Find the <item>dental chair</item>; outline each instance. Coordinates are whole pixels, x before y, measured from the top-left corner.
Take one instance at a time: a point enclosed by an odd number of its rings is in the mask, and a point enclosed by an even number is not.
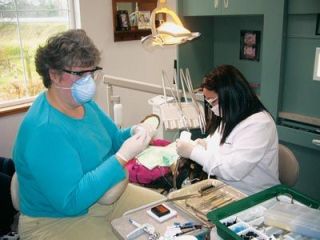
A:
[[[16,171],[12,177],[11,184],[10,188],[11,194],[12,203],[14,207],[18,212],[20,208],[19,207],[19,189],[17,177]]]
[[[290,187],[293,187],[296,183],[298,179],[299,175],[299,164],[295,156],[291,150],[287,147],[281,144],[279,144],[279,179],[281,183]]]
[[[1,201],[0,208],[0,239],[17,239],[13,236],[17,229],[17,222],[18,214],[12,202],[11,193],[11,186],[12,178],[15,172],[15,168],[13,160],[10,158],[0,156],[0,186],[1,184],[0,191],[0,203]]]

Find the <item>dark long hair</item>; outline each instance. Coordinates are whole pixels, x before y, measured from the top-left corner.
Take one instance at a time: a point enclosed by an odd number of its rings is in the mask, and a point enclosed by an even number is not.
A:
[[[208,120],[208,133],[212,135],[217,128],[221,128],[222,134],[221,144],[225,143],[226,139],[232,131],[240,122],[253,114],[264,110],[268,111],[260,101],[241,72],[238,69],[231,65],[221,65],[205,76],[202,84],[202,88],[205,88],[210,91],[215,91],[218,96],[220,117],[213,115]]]

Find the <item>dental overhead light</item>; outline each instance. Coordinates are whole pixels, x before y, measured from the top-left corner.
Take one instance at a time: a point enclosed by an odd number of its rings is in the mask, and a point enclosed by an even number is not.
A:
[[[184,43],[200,36],[200,32],[191,32],[183,26],[182,22],[174,11],[170,9],[166,6],[166,0],[159,0],[158,6],[152,11],[150,19],[151,24],[151,28],[152,34],[145,37],[141,40],[142,44],[149,47],[172,45],[176,45]],[[166,22],[162,23],[157,29],[156,27],[156,15],[161,13],[166,14]],[[172,21],[168,21],[169,16],[171,17]]]

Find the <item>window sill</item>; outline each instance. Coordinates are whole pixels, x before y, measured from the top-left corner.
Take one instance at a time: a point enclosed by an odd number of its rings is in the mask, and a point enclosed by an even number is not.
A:
[[[32,104],[32,102],[26,102],[28,103],[24,103],[11,106],[5,107],[0,108],[0,117],[2,117],[12,115],[14,114],[26,112]]]

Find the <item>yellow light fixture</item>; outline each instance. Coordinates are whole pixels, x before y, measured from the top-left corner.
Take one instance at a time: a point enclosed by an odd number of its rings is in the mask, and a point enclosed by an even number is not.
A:
[[[153,47],[156,46],[177,45],[191,40],[195,38],[200,36],[200,32],[191,32],[183,26],[182,22],[174,11],[170,9],[166,6],[166,0],[159,0],[158,6],[152,11],[150,19],[151,27],[152,34],[145,37],[141,40],[142,44]],[[166,14],[166,22],[162,23],[157,29],[156,27],[156,14],[162,13]],[[170,16],[172,21],[167,18]]]

